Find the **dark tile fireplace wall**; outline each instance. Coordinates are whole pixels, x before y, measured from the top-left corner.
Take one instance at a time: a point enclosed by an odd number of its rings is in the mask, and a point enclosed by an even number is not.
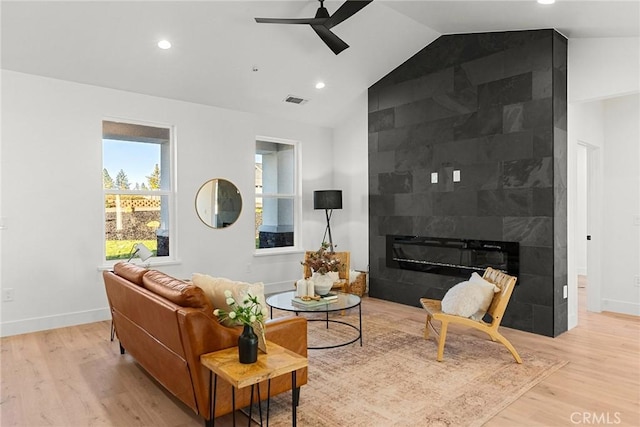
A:
[[[567,40],[554,30],[536,30],[442,36],[369,88],[370,296],[416,306],[420,297],[441,298],[460,278],[416,271],[387,268],[385,260],[386,235],[407,235],[520,242],[520,261],[518,281],[502,325],[549,336],[556,336],[567,330],[567,301],[562,294],[567,281],[566,188],[567,130]],[[453,170],[460,170],[461,182],[453,182]],[[432,172],[438,172],[438,183],[431,184]]]

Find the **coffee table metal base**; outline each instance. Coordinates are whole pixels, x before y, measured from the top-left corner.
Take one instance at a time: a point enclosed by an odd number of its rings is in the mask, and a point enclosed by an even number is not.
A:
[[[266,301],[270,308],[270,314],[273,319],[273,308],[285,311],[294,312],[297,317],[301,313],[324,313],[324,319],[320,318],[308,318],[308,322],[324,322],[329,330],[329,323],[341,324],[353,329],[357,332],[357,336],[344,342],[332,345],[318,346],[308,346],[308,350],[318,350],[335,348],[345,346],[359,341],[362,347],[362,327],[361,298],[355,295],[343,293],[338,293],[338,301],[309,307],[300,306],[292,304],[292,300],[295,296],[295,292],[289,291],[267,297]],[[329,319],[329,313],[333,312],[336,313],[358,307],[358,323],[357,325],[341,320],[333,319]]]
[[[327,315],[327,319],[307,319],[307,321],[322,322],[327,322],[327,330],[329,323],[336,323],[340,324],[345,325],[357,331],[358,335],[354,339],[341,343],[333,345],[321,346],[309,346],[307,350],[316,350],[329,349],[341,347],[354,343],[359,340],[360,342],[360,346],[362,346],[362,336],[361,327],[362,329],[361,320],[361,314],[360,317],[359,326],[354,325],[344,321],[336,320],[332,319],[328,319],[328,312]]]

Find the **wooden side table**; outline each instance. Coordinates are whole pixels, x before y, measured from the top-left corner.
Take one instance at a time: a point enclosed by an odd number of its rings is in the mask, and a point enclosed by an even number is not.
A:
[[[268,380],[266,421],[268,427],[270,395],[270,385],[271,379],[291,372],[292,382],[292,425],[296,427],[296,409],[299,397],[299,391],[296,387],[296,370],[309,366],[307,358],[267,340],[267,354],[259,352],[257,362],[250,364],[243,364],[238,361],[238,348],[234,347],[202,355],[200,359],[203,366],[210,370],[209,386],[212,399],[210,410],[210,420],[206,423],[207,427],[215,425],[215,412],[217,389],[218,376],[232,385],[233,424],[235,427],[235,390],[249,386],[252,386],[251,395],[253,401],[253,390],[255,385],[263,381]],[[258,395],[258,402],[260,405],[260,399]]]

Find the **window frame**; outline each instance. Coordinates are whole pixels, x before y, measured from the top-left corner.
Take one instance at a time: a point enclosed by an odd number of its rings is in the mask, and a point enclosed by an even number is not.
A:
[[[302,183],[301,168],[302,150],[300,141],[259,135],[255,137],[253,155],[255,159],[256,149],[256,143],[260,141],[281,144],[290,145],[294,148],[294,153],[293,157],[294,161],[293,169],[294,173],[294,189],[293,193],[258,193],[256,188],[254,194],[254,213],[256,209],[258,196],[261,198],[288,199],[293,199],[293,246],[278,247],[270,248],[255,248],[254,242],[254,256],[263,256],[293,253],[302,253],[300,233],[302,228],[301,224],[302,216]],[[256,178],[254,173],[254,185]],[[253,235],[254,240],[256,235]]]
[[[177,222],[176,218],[177,212],[176,194],[177,184],[176,174],[177,152],[175,140],[176,130],[174,125],[162,123],[110,117],[103,117],[101,121],[101,130],[105,122],[114,122],[128,125],[152,127],[169,130],[169,138],[167,142],[159,142],[145,141],[132,139],[131,142],[167,145],[166,149],[161,146],[161,163],[165,163],[162,159],[166,152],[169,156],[169,189],[147,190],[122,190],[117,188],[105,189],[103,185],[104,153],[104,133],[101,132],[101,157],[100,180],[102,211],[102,269],[111,269],[116,263],[127,260],[123,259],[107,260],[106,245],[106,211],[104,207],[104,202],[107,194],[124,195],[141,195],[166,196],[168,201],[169,225],[169,256],[153,256],[143,263],[147,266],[171,265],[180,263],[177,247]]]

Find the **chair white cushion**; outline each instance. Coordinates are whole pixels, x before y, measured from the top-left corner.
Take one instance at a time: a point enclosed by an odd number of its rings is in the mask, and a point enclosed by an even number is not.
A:
[[[485,280],[475,272],[469,280],[457,284],[447,291],[441,303],[442,310],[444,313],[471,318],[478,321],[482,319],[491,303],[494,294],[501,290],[492,283]]]
[[[219,277],[214,277],[204,274],[192,273],[192,281],[194,285],[202,289],[210,301],[213,307],[229,312],[230,308],[226,301],[224,291],[228,290],[232,293],[232,297],[239,303],[243,302],[244,297],[249,293],[257,298],[262,307],[267,307],[264,294],[264,283],[258,282],[253,284]],[[240,323],[229,319],[225,319],[224,324],[228,326],[235,326]]]

